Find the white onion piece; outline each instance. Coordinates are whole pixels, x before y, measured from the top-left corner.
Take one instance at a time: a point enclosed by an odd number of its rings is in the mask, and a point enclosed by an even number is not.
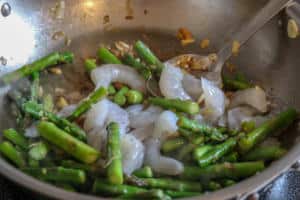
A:
[[[132,172],[137,169],[141,168],[144,158],[144,151],[145,149],[143,144],[136,138],[133,135],[129,134],[125,134],[121,139],[121,144],[122,162],[123,172],[127,175],[131,175]]]
[[[242,105],[248,105],[254,108],[263,113],[267,112],[268,103],[266,94],[264,90],[263,90],[259,87],[253,87],[255,88],[251,88],[239,91],[234,94],[231,101],[230,107],[236,107]]]
[[[154,130],[153,137],[158,139],[161,141],[165,140],[165,139],[174,134],[176,134],[176,132],[178,128],[177,124],[178,118],[176,114],[170,111],[163,111],[157,119],[154,126]]]
[[[147,140],[146,144],[145,161],[145,165],[148,165],[156,172],[168,175],[177,175],[183,172],[184,167],[182,163],[172,158],[163,156],[160,153],[160,142],[158,139],[150,138],[152,139]]]
[[[222,90],[219,88],[212,82],[202,77],[201,81],[202,85],[205,104],[204,112],[202,113],[205,118],[213,122],[217,120],[224,114],[225,109],[225,105],[226,99],[225,101],[225,96]]]

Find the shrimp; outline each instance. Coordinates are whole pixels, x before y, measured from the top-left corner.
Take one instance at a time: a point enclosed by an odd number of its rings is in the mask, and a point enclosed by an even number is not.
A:
[[[131,128],[139,128],[146,127],[154,123],[155,121],[162,111],[163,110],[159,107],[155,106],[149,106],[147,109],[143,110],[144,106],[140,104],[139,105],[135,105],[131,106],[126,109],[129,115],[130,125]]]
[[[174,112],[168,111],[164,111],[158,118],[155,123],[154,131],[153,136],[146,141],[145,164],[146,164],[152,167],[155,172],[171,175],[176,175],[182,173],[183,169],[183,164],[175,159],[163,156],[160,154],[160,150],[161,142],[173,134],[176,134],[177,128],[178,130],[177,123],[178,118]]]
[[[255,112],[252,108],[244,107],[238,107],[233,109],[232,109],[228,111],[227,116],[228,121],[228,125],[230,129],[240,130],[241,128],[242,123],[246,121],[251,121]]]
[[[104,99],[96,104],[88,111],[84,124],[84,129],[87,131],[88,135],[88,142],[93,146],[98,149],[101,145],[101,143],[106,143],[107,132],[106,131],[106,126],[111,122],[115,122],[119,124],[120,130],[120,134],[121,136],[125,134],[129,125],[129,117],[127,112],[116,104],[115,104],[110,101],[106,99]]]
[[[121,139],[121,144],[122,160],[122,164],[123,170],[126,175],[130,175],[134,170],[138,169],[142,166],[144,158],[144,151],[145,149],[143,143],[134,136],[130,134],[125,134]]]
[[[131,134],[141,141],[145,141],[146,140],[150,137],[152,136],[154,128],[154,124],[153,123],[149,125],[144,127],[138,128],[135,129],[128,133],[129,134]]]
[[[95,85],[96,85],[96,89],[102,86],[106,88],[113,82],[117,81],[128,85],[133,89],[134,89],[138,90],[142,92],[146,92],[146,84],[144,79],[139,75],[137,71],[130,67],[125,65],[117,64],[107,64],[97,68],[91,71],[91,78]]]

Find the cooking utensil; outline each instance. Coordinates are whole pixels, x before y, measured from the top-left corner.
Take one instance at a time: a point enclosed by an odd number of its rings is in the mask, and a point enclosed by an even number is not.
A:
[[[66,93],[78,91],[84,94],[88,92],[89,81],[85,78],[82,58],[93,57],[100,43],[108,44],[118,40],[131,42],[137,39],[142,39],[164,60],[179,54],[194,52],[203,55],[214,52],[222,46],[232,34],[229,30],[235,30],[256,14],[258,10],[264,6],[267,1],[263,0],[254,1],[250,0],[205,1],[185,0],[131,0],[65,0],[64,17],[57,18],[55,10],[57,1],[17,0],[9,0],[11,14],[6,17],[0,17],[0,54],[8,64],[0,67],[0,73],[13,70],[25,63],[32,61],[56,49],[71,49],[75,54],[77,59],[74,65],[64,66],[64,76],[46,75],[41,81],[44,85],[46,91],[52,91],[56,87],[65,89]],[[278,26],[278,19],[284,24],[285,15],[275,17],[249,40],[238,56],[231,61],[252,80],[257,81],[275,96],[275,102],[281,105],[291,105],[300,109],[300,96],[298,89],[300,69],[299,68],[300,62],[298,53],[300,48],[300,40],[289,40],[286,36],[284,27]],[[296,140],[299,133],[296,129],[290,129],[282,138],[283,143],[291,149],[286,156],[273,164],[263,172],[236,185],[203,196],[196,199],[227,199],[245,194],[261,188],[288,168],[299,157],[300,147]],[[74,199],[95,200],[100,198],[87,195],[68,192],[45,183],[36,180],[26,175],[14,168],[4,160],[0,159],[0,172],[5,176],[27,188],[52,198],[61,199]],[[181,26],[187,27],[198,39],[209,38],[212,44],[208,50],[202,50],[195,44],[184,48],[174,36],[177,30]],[[1,130],[9,126],[10,121],[7,113],[2,109],[0,113],[0,124]]]

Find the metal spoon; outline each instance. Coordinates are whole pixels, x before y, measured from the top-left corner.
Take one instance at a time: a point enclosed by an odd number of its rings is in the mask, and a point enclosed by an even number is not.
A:
[[[244,44],[259,30],[283,9],[294,1],[292,0],[269,0],[267,4],[252,18],[246,23],[238,29],[235,33],[231,35],[229,39],[217,53],[217,60],[212,71],[215,73],[210,73],[209,79],[213,79],[217,84],[222,85],[221,75],[223,67],[226,61],[231,57],[232,53],[232,47],[234,40],[238,43],[240,47]],[[159,96],[159,90],[157,85],[157,81],[151,79],[147,81],[147,87],[150,93],[155,96]],[[200,59],[204,59],[202,58],[208,55],[193,55]],[[185,55],[180,55],[183,56]]]

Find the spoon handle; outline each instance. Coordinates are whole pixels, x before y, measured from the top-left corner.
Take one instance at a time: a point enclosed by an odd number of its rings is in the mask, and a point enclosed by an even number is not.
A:
[[[269,0],[269,2],[252,18],[249,21],[239,28],[239,30],[230,37],[230,38],[219,51],[218,54],[218,60],[215,67],[215,72],[220,72],[222,71],[222,67],[227,59],[229,59],[232,54],[232,45],[233,41],[237,41],[238,42],[240,46],[244,44],[246,42],[259,30],[269,21],[291,2],[294,0]]]

